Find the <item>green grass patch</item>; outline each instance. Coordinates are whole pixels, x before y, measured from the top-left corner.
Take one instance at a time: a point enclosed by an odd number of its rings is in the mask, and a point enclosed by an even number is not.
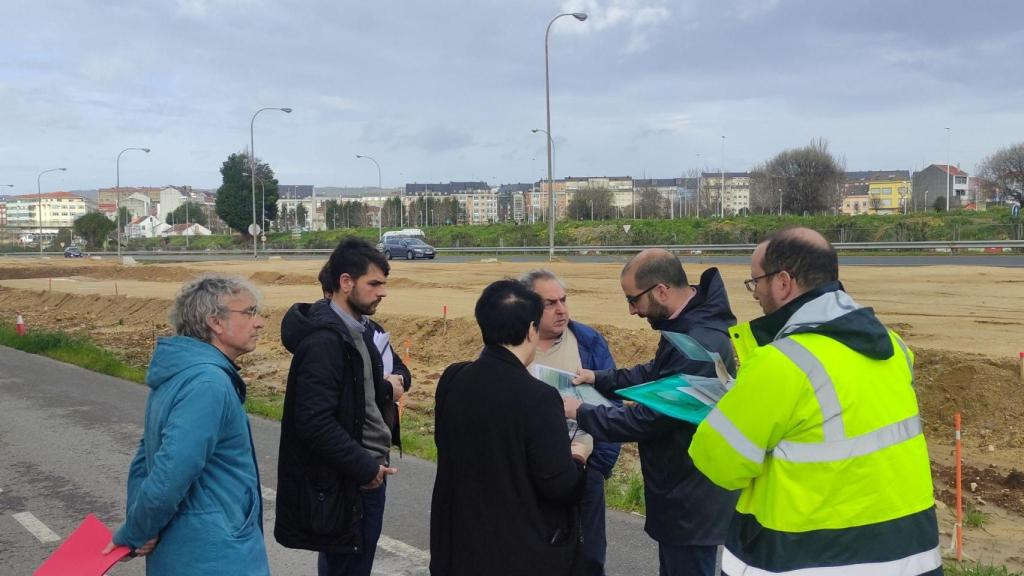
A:
[[[247,396],[245,403],[246,412],[276,421],[280,421],[283,416],[283,412],[284,396],[279,394],[274,395],[254,397],[255,396]]]
[[[605,488],[606,505],[613,508],[642,514],[646,514],[642,475],[637,471],[625,469],[620,465],[614,469],[611,478],[606,481]]]
[[[145,377],[145,370],[128,364],[112,352],[94,345],[85,338],[71,335],[63,332],[30,329],[26,335],[20,337],[11,324],[0,324],[0,344],[26,352],[48,357],[96,372],[143,384]]]
[[[405,410],[403,415],[401,428],[403,452],[424,459],[435,462],[437,461],[437,449],[434,441],[433,428],[434,424],[432,415],[419,413],[409,410]]]
[[[996,566],[977,563],[961,563],[953,561],[947,561],[943,567],[945,576],[1024,576],[1024,574],[1017,572],[1011,572],[1004,566]]]
[[[964,526],[971,528],[982,528],[987,521],[987,517],[986,513],[972,505],[968,504],[965,509],[964,514]]]

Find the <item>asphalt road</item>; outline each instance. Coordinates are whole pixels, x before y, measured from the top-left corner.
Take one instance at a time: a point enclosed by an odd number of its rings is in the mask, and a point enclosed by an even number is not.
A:
[[[89,513],[94,513],[113,530],[124,519],[126,471],[141,435],[147,387],[90,372],[56,361],[0,346],[0,564],[1,574],[30,574]],[[407,456],[394,461],[400,472],[389,481],[384,533],[378,550],[374,573],[384,576],[427,575],[429,539],[429,507],[435,468],[432,463]],[[253,416],[251,421],[266,498],[265,533],[273,574],[315,574],[314,553],[285,549],[272,540],[274,487],[275,489],[279,424]],[[655,544],[642,532],[642,518],[610,510],[608,517],[609,575],[657,574],[657,554]],[[112,576],[144,575],[144,561],[135,560],[118,565],[109,572]]]

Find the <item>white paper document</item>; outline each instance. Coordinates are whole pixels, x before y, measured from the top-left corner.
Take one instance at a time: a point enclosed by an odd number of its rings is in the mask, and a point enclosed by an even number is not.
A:
[[[534,364],[531,368],[531,372],[535,377],[556,389],[560,395],[574,397],[585,403],[593,405],[612,406],[614,405],[590,385],[573,386],[572,381],[576,374],[539,364]]]

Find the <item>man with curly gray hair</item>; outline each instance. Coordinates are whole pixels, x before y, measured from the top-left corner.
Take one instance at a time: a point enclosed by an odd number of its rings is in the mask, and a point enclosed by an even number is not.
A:
[[[252,437],[244,407],[246,386],[234,361],[254,349],[265,322],[261,316],[258,291],[244,279],[220,275],[208,275],[186,282],[174,301],[168,318],[176,335],[158,340],[145,381],[151,389],[147,404],[143,437],[129,470],[126,519],[103,552],[108,553],[117,545],[129,546],[137,555],[146,556],[148,576],[176,574],[270,575],[263,535],[261,490]]]

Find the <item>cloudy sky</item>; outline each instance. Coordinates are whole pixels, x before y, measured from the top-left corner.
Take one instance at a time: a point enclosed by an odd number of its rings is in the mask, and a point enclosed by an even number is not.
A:
[[[824,137],[849,170],[912,169],[946,161],[948,125],[952,161],[969,170],[994,149],[1024,140],[1024,4],[1014,0],[981,2],[869,0],[845,2],[814,0],[375,0],[5,0],[0,8],[0,184],[15,184],[14,193],[35,193],[38,172],[65,165],[69,171],[43,176],[43,190],[114,186],[116,155],[125,147],[150,147],[153,153],[126,152],[121,161],[122,185],[190,184],[197,187],[218,187],[220,163],[231,153],[248,148],[251,115],[262,106],[293,107],[294,113],[263,112],[256,121],[255,149],[285,183],[330,186],[376,185],[376,168],[355,154],[371,155],[381,163],[384,186],[455,180],[484,180],[492,184],[536,180],[545,174],[545,138],[530,129],[544,127],[544,30],[550,18],[563,11],[586,11],[587,22],[562,17],[552,28],[550,39],[552,127],[556,146],[556,177],[594,175],[677,176],[695,168],[745,170],[782,150]]]

